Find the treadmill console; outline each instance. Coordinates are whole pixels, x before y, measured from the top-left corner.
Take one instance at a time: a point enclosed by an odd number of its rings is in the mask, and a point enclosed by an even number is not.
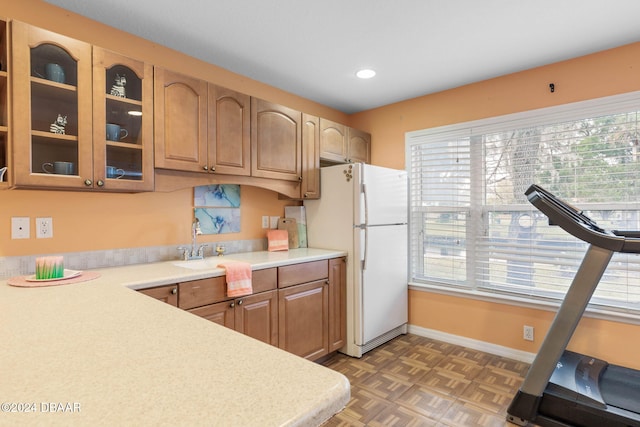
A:
[[[549,224],[559,226],[574,236],[586,242],[599,247],[618,252],[640,253],[640,231],[608,231],[602,228],[579,209],[560,199],[538,185],[531,185],[525,194],[531,203],[549,218]]]

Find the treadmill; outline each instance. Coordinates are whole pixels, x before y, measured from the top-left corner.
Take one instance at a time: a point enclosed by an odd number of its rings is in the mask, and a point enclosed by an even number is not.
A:
[[[561,200],[539,186],[533,184],[525,193],[529,201],[549,218],[549,224],[559,226],[566,231],[589,244],[587,252],[520,389],[512,401],[507,411],[507,421],[523,426],[533,423],[542,426],[595,426],[599,427],[640,426],[640,371],[609,364],[605,361],[565,350],[614,252],[640,253],[640,231],[607,231],[601,228],[580,210]]]

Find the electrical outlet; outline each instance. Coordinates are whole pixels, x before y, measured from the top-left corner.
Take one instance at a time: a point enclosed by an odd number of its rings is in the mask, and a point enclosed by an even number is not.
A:
[[[523,330],[523,339],[529,341],[534,341],[534,327],[532,326],[524,325]]]
[[[40,218],[36,218],[36,238],[53,238],[53,226],[51,217],[42,217]]]
[[[11,217],[11,239],[30,239],[30,217]]]
[[[269,228],[269,216],[262,216],[262,228],[265,229]]]

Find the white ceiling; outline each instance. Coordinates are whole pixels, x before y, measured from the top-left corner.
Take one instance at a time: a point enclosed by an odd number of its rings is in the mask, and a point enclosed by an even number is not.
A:
[[[50,3],[217,65],[229,70],[348,113],[352,113],[587,54],[640,40],[640,0],[282,0],[44,0]],[[377,70],[377,76],[369,80],[358,80],[354,74],[362,66]]]

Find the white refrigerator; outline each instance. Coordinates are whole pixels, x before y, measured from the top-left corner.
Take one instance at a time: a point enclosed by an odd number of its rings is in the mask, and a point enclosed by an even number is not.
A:
[[[307,235],[309,247],[343,250],[347,252],[347,343],[340,351],[351,356],[360,357],[366,352],[407,331],[408,314],[407,199],[407,175],[405,171],[357,163],[321,168],[321,199],[304,201],[307,219]]]

